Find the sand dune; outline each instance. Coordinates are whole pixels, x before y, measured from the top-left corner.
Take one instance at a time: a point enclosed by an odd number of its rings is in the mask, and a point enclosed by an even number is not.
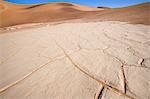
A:
[[[3,1],[1,1],[0,5],[1,27],[5,27],[14,25],[30,23],[49,22],[56,22],[66,20],[78,19],[81,21],[94,21],[92,20],[98,21],[96,20],[103,21],[123,21],[133,23],[149,24],[148,19],[148,14],[149,8],[148,8],[150,3],[146,3],[133,6],[129,7],[113,9],[114,8],[109,8],[109,9],[104,7],[98,8],[93,8],[79,5],[70,3],[63,2],[61,3],[49,3],[45,4],[27,5],[19,5],[10,3]]]
[[[28,23],[39,22],[44,22],[60,20],[64,20],[64,18],[67,19],[67,18],[70,19],[73,17],[76,18],[75,14],[86,11],[98,11],[102,10],[102,9],[86,7],[87,6],[81,6],[76,4],[66,3],[65,2],[57,3],[40,4],[34,5],[19,5],[6,2],[5,2],[1,4],[2,8],[1,15],[1,24],[2,26],[6,26],[20,24]]]

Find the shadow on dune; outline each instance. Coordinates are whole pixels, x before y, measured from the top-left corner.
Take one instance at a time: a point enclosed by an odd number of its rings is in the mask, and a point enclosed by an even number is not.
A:
[[[145,3],[128,7],[120,8],[110,8],[104,7],[92,8],[78,5],[69,3],[50,3],[46,4],[28,5],[19,5],[13,4],[6,2],[4,2],[3,5],[8,6],[10,6],[8,8],[2,11],[1,12],[1,25],[0,27],[6,27],[14,25],[30,23],[49,22],[53,22],[67,20],[78,19],[82,21],[121,21],[139,24],[149,24],[148,18],[148,14],[149,8],[150,3]]]

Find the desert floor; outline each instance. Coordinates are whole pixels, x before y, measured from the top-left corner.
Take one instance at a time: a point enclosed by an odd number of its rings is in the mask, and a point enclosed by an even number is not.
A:
[[[0,99],[150,99],[150,31],[150,27],[148,25],[136,24],[129,24],[124,22],[114,21],[106,21],[104,22],[70,23],[57,24],[53,25],[49,24],[32,28],[16,29],[11,27],[4,31],[2,29],[0,32],[0,71]]]

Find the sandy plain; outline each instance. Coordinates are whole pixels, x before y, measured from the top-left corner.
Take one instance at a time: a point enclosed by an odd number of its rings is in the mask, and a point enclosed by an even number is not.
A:
[[[31,28],[27,28],[15,30],[8,30],[4,32],[1,31],[0,36],[1,53],[0,58],[1,65],[0,68],[0,99],[149,99],[150,97],[150,38],[150,28],[148,25],[136,24],[130,24],[125,22],[113,21],[106,21],[104,22],[72,23],[65,23],[53,25],[47,24],[43,26]]]

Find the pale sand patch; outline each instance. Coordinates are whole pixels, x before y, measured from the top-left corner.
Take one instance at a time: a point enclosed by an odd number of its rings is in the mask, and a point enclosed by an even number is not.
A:
[[[130,24],[122,22],[113,21],[105,22],[74,23],[67,23],[55,25],[50,25],[48,24],[41,27],[18,29],[9,32],[0,34],[0,66],[0,98],[5,99],[64,99],[97,99],[99,96],[103,99],[123,99],[150,99],[150,90],[148,89],[150,85],[150,78],[149,74],[150,70],[150,44],[149,46],[150,33],[148,30],[150,27],[146,25],[134,24]]]

